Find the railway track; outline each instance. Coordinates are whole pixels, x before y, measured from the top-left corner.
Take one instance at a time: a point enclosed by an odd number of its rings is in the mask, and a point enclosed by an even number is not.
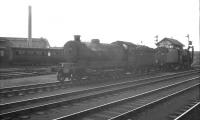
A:
[[[200,98],[197,98],[197,99],[189,101],[190,102],[179,110],[174,113],[169,115],[169,120],[199,120],[200,118],[199,113],[200,115],[200,110],[199,112],[200,106]]]
[[[79,85],[82,84],[80,85],[89,84],[87,83],[91,84],[93,82],[107,82],[107,79],[103,79],[105,80],[90,81],[84,80],[77,82],[65,81],[63,83],[59,82],[53,82],[38,84],[27,85],[23,86],[19,86],[4,88],[0,89],[0,96],[3,97],[9,97],[22,96],[30,94],[36,93],[40,92],[39,93],[47,91],[51,91],[59,89],[67,88]],[[133,76],[129,75],[127,76],[123,76],[120,78],[118,78],[118,80],[126,78],[129,78]],[[135,78],[142,76],[140,75],[134,75]],[[149,73],[147,74],[143,74],[143,76],[151,74]],[[185,73],[184,71],[183,74]],[[117,81],[116,79],[115,81]]]
[[[105,104],[105,99],[108,98],[107,104],[109,104],[109,100],[112,104],[116,100],[115,96],[121,96],[123,98],[129,98],[130,94],[134,94],[136,96],[140,95],[145,94],[149,91],[160,88],[160,87],[167,86],[167,87],[185,83],[192,83],[198,81],[197,78],[193,79],[188,80],[190,81],[185,80],[184,82],[181,82],[183,78],[180,79],[181,75],[186,80],[188,75],[189,77],[189,73],[194,76],[195,72],[199,72],[197,71],[188,72],[182,73],[172,75],[153,78],[135,81],[135,82],[132,81],[121,83],[95,88],[88,89],[83,91],[76,91],[72,93],[65,93],[57,95],[52,96],[48,96],[41,98],[30,99],[30,100],[14,102],[14,103],[1,104],[0,107],[2,109],[2,113],[0,115],[2,117],[5,119],[11,119],[14,117],[22,118],[26,117],[32,119],[44,119],[44,117],[40,117],[45,115],[45,113],[49,113],[49,110],[53,109],[54,110],[62,111],[67,109],[69,116],[73,117],[74,113],[81,113],[81,108],[82,110],[83,108],[82,112],[87,110],[91,110],[94,108],[96,109],[97,107],[93,107],[98,105],[98,103],[101,107],[104,102]],[[54,115],[51,119],[55,117],[63,116],[64,115],[61,111],[61,113],[55,115],[55,113],[50,115]],[[171,79],[173,78],[177,78],[173,81]],[[64,119],[66,116],[64,117],[58,119]],[[85,104],[87,106],[83,107]],[[29,114],[32,113],[31,115]]]
[[[55,70],[53,73],[50,69],[51,68],[45,67],[47,68],[28,67],[24,67],[26,68],[21,67],[23,68],[8,68],[0,69],[0,80],[4,80],[8,79],[19,78],[26,77],[37,76],[42,75],[55,74]]]
[[[23,86],[19,86],[4,88],[0,89],[0,96],[3,97],[12,97],[26,95],[36,93],[40,92],[39,93],[47,91],[51,91],[57,89],[61,89],[71,87],[75,85],[77,85],[77,83],[75,83],[73,84],[72,85],[71,81],[64,81],[63,83],[57,82],[53,82],[38,84],[27,85]],[[87,83],[92,81],[82,80],[84,81],[80,81],[80,83],[78,83],[79,84],[83,85],[84,84],[89,84]],[[178,74],[184,74],[188,72],[189,71],[186,71],[177,73]],[[106,80],[102,80],[101,82],[105,82],[108,80],[104,79]],[[138,77],[142,75],[140,75],[135,75],[135,77]],[[191,72],[194,71],[195,73],[195,70],[191,70]],[[145,74],[143,75],[147,75],[149,74]],[[158,77],[162,77],[164,76],[160,76]],[[127,77],[130,78],[130,76]],[[122,76],[121,79],[123,78]],[[173,77],[173,74],[172,75]]]
[[[29,85],[19,86],[4,88],[0,89],[0,96],[3,97],[12,97],[24,95],[36,93],[49,90],[51,89],[54,90],[52,89],[57,89],[61,87],[62,88],[66,84],[68,83],[67,81],[63,83],[57,82],[52,82],[39,84],[35,84]]]
[[[5,73],[1,73],[0,76],[0,80],[4,80],[8,79],[19,78],[27,77],[38,76],[42,75],[55,74],[55,72],[50,72],[44,71],[42,72],[19,72]]]
[[[142,115],[142,110],[148,109],[151,106],[158,104],[164,100],[168,99],[171,97],[175,97],[183,92],[187,91],[191,89],[196,89],[197,91],[200,84],[200,83],[198,83],[192,84],[188,86],[184,83],[186,83],[189,81],[186,81],[182,82],[167,86],[163,87],[153,90],[134,96],[119,100],[105,104],[92,108],[88,109],[75,113],[74,113],[54,119],[55,120],[83,120],[81,119],[88,120],[92,119],[99,120],[124,120],[131,119],[129,120],[135,119],[139,119],[144,120],[148,119],[149,120],[156,120],[161,117],[157,114],[156,115],[150,114],[153,116],[157,116],[152,118],[151,119],[150,115],[142,116],[138,115],[139,113]],[[197,79],[196,77],[192,80]],[[199,81],[199,76],[198,79]]]

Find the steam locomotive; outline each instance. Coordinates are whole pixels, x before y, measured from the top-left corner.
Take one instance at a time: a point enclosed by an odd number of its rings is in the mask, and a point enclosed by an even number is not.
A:
[[[154,49],[146,46],[133,44],[133,43],[121,41],[117,41],[110,44],[106,44],[100,43],[99,39],[94,39],[90,42],[81,42],[80,35],[75,35],[73,41],[68,41],[64,46],[64,56],[65,62],[60,64],[61,66],[57,74],[57,81],[64,81],[66,77],[70,80],[79,80],[83,78],[92,79],[102,78],[107,77],[118,77],[122,74],[124,74],[128,72],[133,73],[155,70],[159,68],[162,69],[168,69],[167,66],[174,68],[180,68],[180,65],[188,69],[191,64],[192,60],[192,56],[188,50],[184,50],[172,48],[161,47]]]

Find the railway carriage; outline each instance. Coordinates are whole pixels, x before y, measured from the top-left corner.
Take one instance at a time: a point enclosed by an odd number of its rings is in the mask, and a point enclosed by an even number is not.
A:
[[[49,65],[58,64],[58,63],[62,62],[63,58],[63,54],[62,49],[58,49],[42,48],[12,48],[12,54],[10,54],[11,56],[11,62],[12,64],[25,65]]]
[[[37,65],[41,66],[46,65],[55,65],[59,64],[59,63],[64,61],[63,54],[63,49],[59,49],[45,48],[27,48],[11,47],[7,48],[9,47],[2,49],[1,50],[1,62],[2,64],[15,65],[27,66],[33,65]]]
[[[5,47],[0,47],[0,64],[2,65],[4,62],[5,64],[8,58],[7,54],[8,56],[7,51],[8,53],[8,49]]]

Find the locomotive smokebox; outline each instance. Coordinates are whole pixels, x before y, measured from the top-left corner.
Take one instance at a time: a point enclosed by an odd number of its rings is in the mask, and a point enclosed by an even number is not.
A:
[[[78,35],[74,35],[74,40],[80,42],[80,37],[82,36]]]

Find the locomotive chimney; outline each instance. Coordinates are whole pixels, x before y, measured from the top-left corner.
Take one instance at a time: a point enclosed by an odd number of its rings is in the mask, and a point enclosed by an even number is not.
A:
[[[80,37],[82,36],[78,35],[74,35],[74,40],[80,42]]]

